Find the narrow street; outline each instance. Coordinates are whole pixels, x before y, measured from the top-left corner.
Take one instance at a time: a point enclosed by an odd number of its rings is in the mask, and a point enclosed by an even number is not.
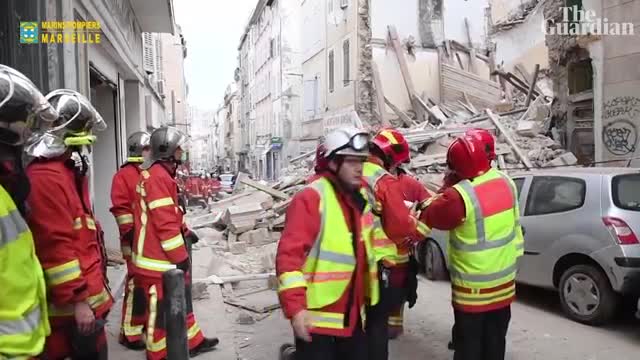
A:
[[[637,321],[619,320],[609,327],[597,328],[582,325],[568,320],[562,314],[555,294],[537,289],[524,288],[520,290],[520,300],[512,307],[512,320],[508,337],[507,360],[561,360],[565,359],[578,360],[630,360],[638,358],[640,335],[640,325]],[[420,279],[419,298],[416,307],[406,312],[405,334],[397,340],[391,342],[391,359],[398,360],[433,359],[438,360],[451,359],[453,353],[447,349],[452,323],[452,313],[449,301],[449,284],[445,282],[432,282],[425,279]],[[240,360],[277,360],[277,352],[280,344],[290,341],[290,327],[279,311],[275,311],[268,317],[251,326],[235,324],[235,338],[239,348]],[[625,314],[626,319],[632,318],[630,314]]]

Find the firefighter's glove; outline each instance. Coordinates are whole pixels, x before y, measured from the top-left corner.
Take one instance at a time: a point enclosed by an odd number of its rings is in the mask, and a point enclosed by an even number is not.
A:
[[[189,271],[190,267],[190,259],[188,258],[182,262],[178,264],[177,263],[177,268],[181,270],[186,273],[187,272]]]
[[[190,241],[191,244],[195,244],[200,240],[196,233],[192,230],[188,232],[189,233],[185,236],[186,238],[186,240]]]

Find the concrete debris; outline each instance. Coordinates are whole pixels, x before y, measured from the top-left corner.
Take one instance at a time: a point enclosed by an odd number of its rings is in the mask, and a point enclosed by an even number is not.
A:
[[[248,312],[244,311],[240,311],[237,316],[236,319],[236,323],[242,325],[251,325],[255,324],[255,320]]]
[[[192,299],[195,300],[201,300],[208,299],[210,296],[207,289],[208,286],[209,285],[203,282],[194,282],[191,289],[192,293]]]

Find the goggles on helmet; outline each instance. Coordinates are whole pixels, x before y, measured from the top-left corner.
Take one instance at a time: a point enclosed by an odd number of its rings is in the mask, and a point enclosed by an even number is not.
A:
[[[354,150],[358,152],[365,151],[368,147],[369,139],[369,135],[366,133],[357,133],[349,139],[347,143],[341,146],[334,150],[333,154],[340,154],[341,150],[350,149]]]

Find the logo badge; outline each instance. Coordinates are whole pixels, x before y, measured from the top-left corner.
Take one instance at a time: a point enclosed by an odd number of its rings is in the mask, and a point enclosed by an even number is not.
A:
[[[31,44],[38,43],[38,22],[20,22],[20,44]]]

